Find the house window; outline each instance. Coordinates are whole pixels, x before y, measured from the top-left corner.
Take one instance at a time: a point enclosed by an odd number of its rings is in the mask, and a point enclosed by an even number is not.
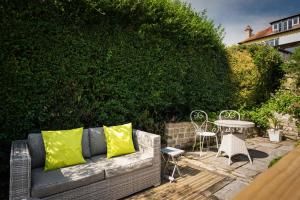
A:
[[[280,33],[283,29],[282,23],[280,23],[282,22],[278,23],[279,28],[278,26],[278,29]]]
[[[287,30],[288,26],[287,28],[287,21],[283,21],[283,31]]]
[[[289,19],[288,22],[288,30],[291,29],[292,29],[292,19]]]
[[[276,39],[272,39],[265,41],[265,45],[266,44],[270,46],[278,46],[279,44],[279,38],[274,38]]]
[[[277,46],[279,45],[279,38],[276,38],[274,43],[276,47]]]
[[[277,24],[273,24],[273,31],[278,31],[278,24],[276,23]]]
[[[274,46],[274,40],[273,39],[265,41],[266,44],[270,46]]]
[[[294,17],[292,20],[292,24],[295,25],[297,25],[299,22],[299,17]]]

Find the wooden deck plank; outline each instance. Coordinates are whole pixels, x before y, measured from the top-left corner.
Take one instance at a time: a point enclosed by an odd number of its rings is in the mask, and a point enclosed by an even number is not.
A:
[[[186,200],[193,199],[206,200],[211,198],[205,196],[202,192],[210,188],[221,181],[225,180],[225,177],[214,173],[189,167],[185,165],[180,166],[182,176],[177,178],[175,182],[170,183],[166,180],[161,180],[163,181],[161,185],[157,187],[148,189],[128,197],[127,200],[145,200],[158,199],[179,200]]]

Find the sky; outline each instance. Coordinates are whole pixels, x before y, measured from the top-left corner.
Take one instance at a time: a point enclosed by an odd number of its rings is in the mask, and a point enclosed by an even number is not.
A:
[[[225,31],[224,44],[229,45],[235,44],[247,38],[244,30],[247,25],[250,25],[255,33],[268,27],[270,22],[281,18],[300,13],[300,0],[181,0],[191,4],[192,9],[200,12],[206,9],[208,18],[213,20],[216,26],[221,24]]]

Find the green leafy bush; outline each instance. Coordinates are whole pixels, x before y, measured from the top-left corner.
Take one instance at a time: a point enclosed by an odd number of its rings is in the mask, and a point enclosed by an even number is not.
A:
[[[262,128],[264,129],[268,128],[268,120],[272,115],[275,112],[281,113],[286,114],[284,113],[290,114],[296,118],[300,118],[300,96],[295,95],[289,91],[278,91],[275,95],[266,102],[259,107],[257,107],[249,111],[242,111],[244,116],[247,118],[249,118]]]
[[[300,93],[299,86],[296,90],[287,88],[285,86],[285,79],[283,79],[281,84],[281,89],[278,90],[273,97],[272,97],[267,101],[261,105],[254,108],[246,111],[244,110],[242,111],[245,116],[252,120],[258,125],[265,130],[268,126],[268,120],[273,114],[275,112],[286,114],[289,114],[296,118],[300,119],[300,98],[299,91]],[[299,80],[300,70],[299,66],[300,60],[300,48],[297,48],[294,53],[287,62],[286,62],[281,66],[284,71],[287,75],[290,74],[298,75]]]
[[[296,89],[295,89],[298,94],[299,94],[300,90],[299,88],[300,84],[300,47],[297,47],[294,52],[289,59],[283,66],[282,64],[282,69],[288,74],[294,75],[296,80]]]
[[[269,46],[253,44],[254,45],[242,45],[229,47],[227,50],[228,54],[228,58],[232,76],[232,80],[235,86],[235,96],[233,99],[235,106],[242,107],[246,107],[250,108],[260,103],[266,101],[270,97],[270,93],[274,91],[278,86],[280,82],[280,78],[282,74],[280,68],[282,61],[280,54],[273,48]]]

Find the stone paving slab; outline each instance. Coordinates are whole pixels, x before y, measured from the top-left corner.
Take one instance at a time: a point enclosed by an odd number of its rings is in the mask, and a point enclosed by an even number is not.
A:
[[[280,145],[277,143],[270,143],[265,142],[257,144],[262,147],[275,148],[279,147]]]
[[[288,151],[288,152],[294,149],[295,148],[294,144],[289,145],[281,146],[277,149]]]
[[[237,193],[248,185],[248,184],[245,183],[239,180],[236,180],[227,185],[220,190],[213,194],[219,199],[222,200],[229,200],[233,198]]]
[[[253,160],[253,164],[249,163],[248,163],[241,167],[248,169],[256,171],[260,173],[264,171],[268,168],[268,164],[267,162],[263,162],[258,160]]]
[[[239,168],[234,170],[233,172],[232,170],[232,174],[237,176],[243,178],[251,180],[259,173],[258,171],[246,168],[242,166],[242,167]]]

